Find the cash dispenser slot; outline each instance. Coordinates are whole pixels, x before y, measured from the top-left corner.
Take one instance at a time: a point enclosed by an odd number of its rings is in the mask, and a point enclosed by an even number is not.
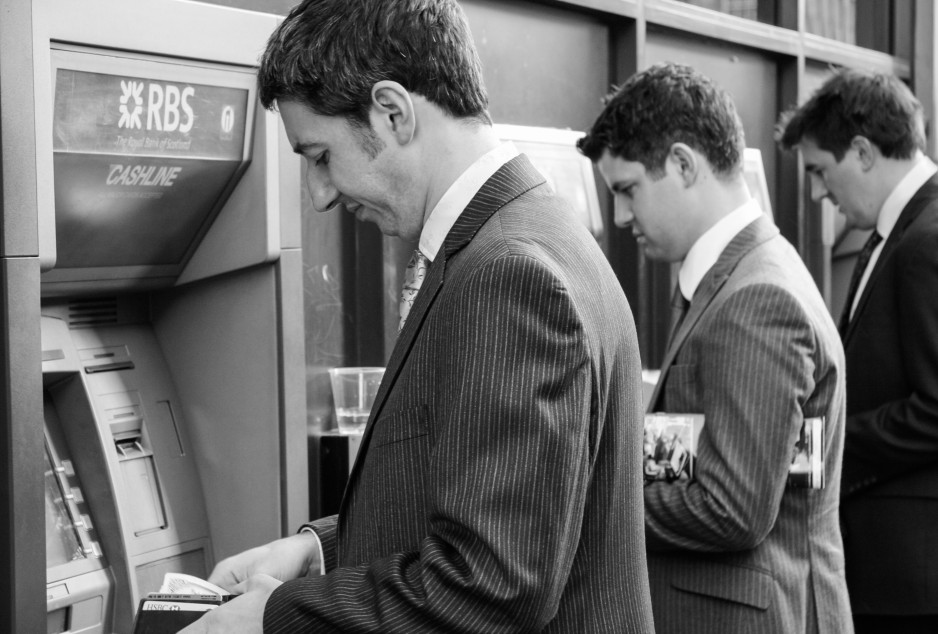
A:
[[[59,462],[56,458],[52,458],[52,474],[58,484],[62,494],[61,503],[69,518],[79,543],[79,548],[84,557],[101,557],[101,552],[97,542],[93,541],[89,533],[92,528],[91,520],[89,515],[81,512],[78,506],[83,501],[83,497],[79,489],[70,487],[69,478],[76,476],[70,460],[63,460]],[[50,456],[54,455],[53,450],[49,447]]]
[[[130,510],[127,516],[133,518],[134,535],[139,536],[165,529],[167,525],[165,512],[151,448],[144,432],[143,418],[111,422],[111,431],[116,453],[127,494],[125,502]]]

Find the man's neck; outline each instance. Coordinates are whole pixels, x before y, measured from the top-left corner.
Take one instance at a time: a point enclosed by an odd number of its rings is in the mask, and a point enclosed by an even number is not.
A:
[[[880,191],[885,192],[884,198],[895,188],[915,166],[923,156],[921,153],[917,153],[909,159],[895,159],[880,157],[878,162],[875,177],[879,186]]]
[[[452,119],[433,106],[422,116],[427,125],[422,126],[425,136],[422,140],[424,149],[421,155],[421,166],[426,179],[424,207],[424,222],[445,193],[461,174],[480,158],[502,143],[491,126],[480,122]]]
[[[718,222],[749,201],[752,197],[745,181],[741,176],[728,181],[717,180],[711,175],[711,181],[706,184],[706,191],[698,198],[699,204],[699,216],[700,221],[697,227],[696,238],[701,236]]]

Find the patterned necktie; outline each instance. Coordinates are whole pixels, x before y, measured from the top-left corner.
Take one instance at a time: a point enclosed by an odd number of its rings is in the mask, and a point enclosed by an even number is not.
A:
[[[667,346],[669,348],[687,313],[691,302],[685,298],[682,293],[678,284],[675,289],[674,293],[671,300],[671,322]]]
[[[399,327],[399,332],[403,329],[404,325],[425,277],[427,272],[429,261],[417,248],[412,255],[408,263],[405,273],[405,278],[402,288],[399,309],[400,318]]]
[[[851,311],[860,282],[874,250],[883,238],[876,230],[869,237],[858,256],[856,264],[852,274],[845,303],[838,327],[842,337],[846,332],[850,320]]]

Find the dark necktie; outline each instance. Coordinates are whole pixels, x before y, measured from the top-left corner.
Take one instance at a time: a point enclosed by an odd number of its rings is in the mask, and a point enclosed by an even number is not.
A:
[[[849,323],[851,311],[860,282],[868,265],[873,252],[877,246],[883,239],[878,232],[874,230],[861,250],[858,256],[856,264],[852,274],[845,303],[838,327],[842,337],[846,332]]]
[[[686,315],[690,305],[690,301],[685,298],[682,293],[678,284],[675,289],[674,293],[671,300],[671,322],[667,346],[669,348]]]

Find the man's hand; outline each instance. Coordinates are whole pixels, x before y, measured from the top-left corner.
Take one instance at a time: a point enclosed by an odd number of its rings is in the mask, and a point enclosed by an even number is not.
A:
[[[320,548],[318,538],[314,533],[302,532],[241,553],[223,560],[214,569],[208,580],[234,593],[244,592],[244,582],[256,575],[266,575],[281,582],[305,576],[312,566],[314,573],[319,573],[320,563]]]
[[[262,573],[250,578],[243,584],[244,590],[243,594],[208,612],[193,624],[181,630],[179,634],[233,634],[263,634],[263,618],[265,606],[270,595],[282,582]]]

